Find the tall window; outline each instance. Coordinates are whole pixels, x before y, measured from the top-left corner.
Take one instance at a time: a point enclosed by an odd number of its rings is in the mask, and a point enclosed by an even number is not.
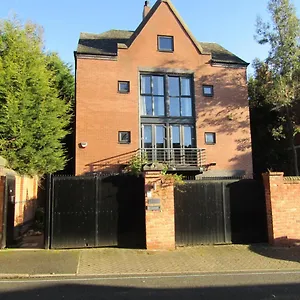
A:
[[[193,117],[192,108],[192,95],[191,78],[184,76],[158,75],[141,75],[141,116],[170,117]]]

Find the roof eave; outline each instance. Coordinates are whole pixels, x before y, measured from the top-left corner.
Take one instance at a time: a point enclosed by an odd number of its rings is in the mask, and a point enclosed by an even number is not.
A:
[[[238,66],[247,67],[251,64],[250,63],[244,62],[235,62],[231,61],[219,60],[213,59],[210,61],[214,64],[221,64],[234,65]]]

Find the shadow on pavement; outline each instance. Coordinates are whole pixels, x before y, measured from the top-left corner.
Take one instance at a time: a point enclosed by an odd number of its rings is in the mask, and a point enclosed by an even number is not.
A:
[[[287,247],[276,247],[274,246],[257,244],[257,245],[254,244],[249,246],[249,250],[250,250],[255,253],[263,256],[275,259],[283,260],[287,261],[298,262],[300,263],[300,248],[299,246]],[[299,298],[300,300],[300,296],[299,294]]]
[[[164,288],[160,289],[156,288],[142,288],[132,287],[110,286],[85,285],[75,284],[51,284],[49,282],[47,287],[43,287],[23,290],[19,286],[16,291],[12,291],[0,292],[0,299],[11,300],[19,299],[28,300],[41,299],[45,300],[62,299],[66,300],[70,299],[74,300],[79,299],[134,299],[138,300],[143,299],[168,299],[177,300],[185,298],[188,299],[233,299],[244,300],[261,299],[265,300],[270,299],[275,299],[279,300],[288,299],[299,299],[300,291],[300,284],[272,284],[258,285],[236,286],[212,287],[188,288],[180,288],[170,289]]]

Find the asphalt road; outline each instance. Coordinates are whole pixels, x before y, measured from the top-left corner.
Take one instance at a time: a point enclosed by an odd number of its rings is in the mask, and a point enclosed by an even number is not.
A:
[[[110,299],[114,300],[121,299],[123,300],[128,299],[145,300],[150,299],[169,299],[176,300],[183,299],[187,300],[194,299],[236,299],[240,300],[257,299],[265,300],[272,299],[280,300],[293,299],[300,299],[300,272],[263,272],[259,273],[241,273],[188,275],[152,276],[144,277],[140,276],[100,278],[56,278],[12,280],[0,280],[0,300],[10,300],[14,299],[30,300],[41,299],[45,300],[62,299],[66,300],[69,299],[75,300],[80,299]]]

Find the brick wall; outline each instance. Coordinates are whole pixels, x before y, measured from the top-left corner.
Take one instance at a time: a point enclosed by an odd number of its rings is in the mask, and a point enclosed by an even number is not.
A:
[[[172,181],[165,181],[160,171],[145,171],[145,183],[146,201],[145,206],[147,207],[146,212],[146,248],[149,250],[168,250],[175,249],[175,230],[174,207],[174,186]],[[160,199],[160,204],[156,203],[152,205],[148,203],[150,199]],[[159,210],[151,211],[150,206],[160,206]]]
[[[265,187],[268,228],[269,243],[275,245],[291,245],[300,244],[300,177],[284,177],[284,173],[267,173],[263,175]]]

